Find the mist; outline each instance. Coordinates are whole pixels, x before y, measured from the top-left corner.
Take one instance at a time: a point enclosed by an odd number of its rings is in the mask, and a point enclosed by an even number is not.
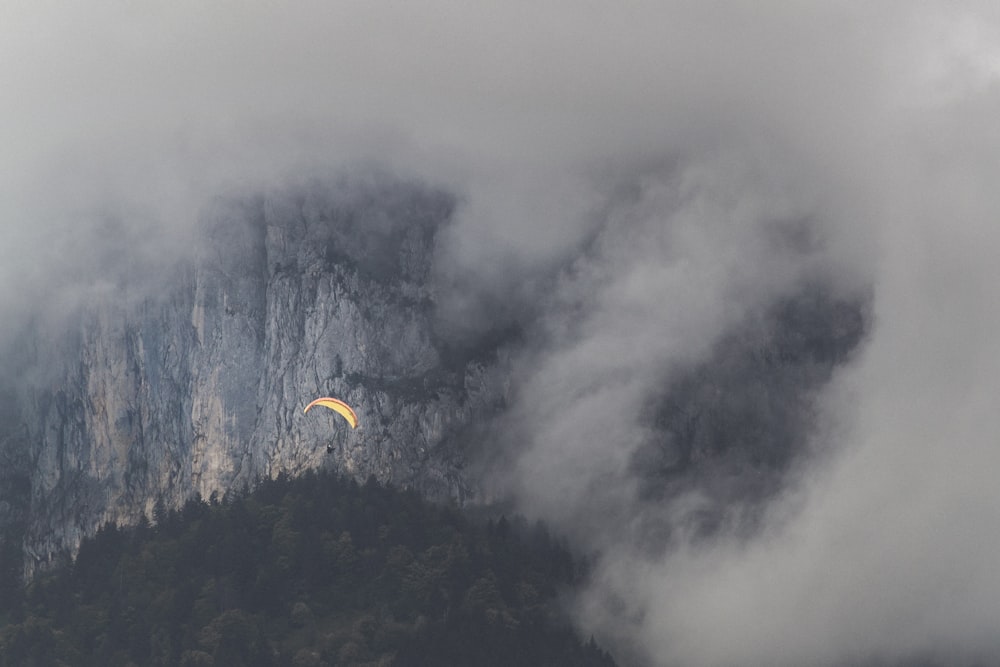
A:
[[[457,199],[455,218],[439,235],[434,274],[439,324],[444,335],[467,341],[510,326],[520,330],[510,408],[489,440],[485,486],[530,516],[547,520],[596,560],[587,589],[568,603],[582,632],[597,635],[624,665],[980,664],[1000,662],[1000,579],[993,570],[1000,547],[1000,493],[992,472],[1000,467],[1000,309],[997,304],[1000,192],[1000,13],[986,2],[874,3],[564,2],[508,3],[497,9],[435,0],[423,3],[173,4],[152,9],[103,0],[76,8],[44,2],[0,8],[0,84],[6,92],[0,127],[0,346],[32,318],[50,322],[115,287],[120,267],[165,268],[189,254],[198,220],[217,198],[266,191],[306,176],[381,169],[449,190]],[[817,418],[793,464],[753,506],[738,495],[722,495],[722,522],[708,535],[687,530],[692,511],[720,500],[696,483],[652,501],[643,495],[636,456],[659,437],[648,416],[650,397],[699,364],[709,364],[729,335],[807,283],[846,297],[871,295],[867,339],[816,398]]]

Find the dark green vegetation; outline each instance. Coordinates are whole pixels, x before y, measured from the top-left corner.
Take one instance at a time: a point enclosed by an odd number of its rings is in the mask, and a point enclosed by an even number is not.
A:
[[[579,572],[568,551],[540,525],[530,527],[520,521],[474,522],[453,507],[431,505],[413,493],[386,488],[372,481],[362,485],[323,473],[310,473],[301,478],[266,481],[251,493],[218,502],[189,501],[180,511],[157,510],[154,520],[126,530],[109,525],[83,543],[76,559],[37,578],[22,595],[4,598],[0,631],[0,665],[382,665],[613,666],[613,660],[591,642],[582,644],[558,613],[554,602],[559,590],[578,582]]]

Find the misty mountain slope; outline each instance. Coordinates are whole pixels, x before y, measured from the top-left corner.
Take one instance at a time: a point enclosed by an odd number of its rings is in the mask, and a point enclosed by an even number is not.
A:
[[[645,417],[654,436],[634,452],[629,464],[637,481],[637,501],[648,508],[665,507],[673,500],[691,493],[698,498],[692,507],[664,522],[663,511],[647,511],[646,534],[659,535],[650,545],[661,549],[672,524],[693,535],[709,536],[716,531],[735,507],[739,510],[740,532],[747,535],[756,529],[754,516],[785,487],[787,474],[816,453],[812,440],[818,426],[819,399],[836,371],[860,350],[870,325],[868,320],[869,300],[861,296],[836,295],[821,285],[804,285],[799,293],[777,302],[717,342],[709,358],[676,375],[661,393],[651,395]]]
[[[107,521],[131,524],[161,501],[174,508],[196,492],[205,497],[276,474],[327,466],[364,478],[369,475],[437,497],[463,497],[471,488],[461,475],[462,451],[442,447],[478,415],[491,414],[503,399],[497,375],[480,361],[442,367],[432,324],[427,278],[436,229],[447,221],[453,204],[442,192],[374,177],[330,184],[317,183],[262,198],[215,205],[193,240],[194,256],[168,268],[165,279],[151,290],[138,269],[99,293],[71,316],[65,334],[30,330],[24,366],[33,370],[18,391],[23,437],[7,437],[4,450],[27,452],[30,498],[10,498],[10,506],[27,505],[25,545],[28,571],[63,549],[74,550],[80,539]],[[360,427],[352,432],[325,410],[302,416],[302,406],[320,394],[335,394],[359,408]]]
[[[867,328],[865,299],[834,296],[821,286],[809,285],[793,296],[782,300],[717,343],[709,359],[680,374],[672,381],[664,395],[651,401],[652,427],[664,435],[659,445],[636,454],[635,467],[659,472],[666,478],[691,473],[693,468],[706,468],[727,458],[734,459],[733,469],[748,468],[748,472],[783,471],[804,448],[815,423],[816,399],[838,366],[846,362],[862,340]]]
[[[0,484],[0,553],[0,599],[11,599],[21,587],[22,569],[22,539],[25,530],[30,504],[30,462],[27,456],[24,431],[17,408],[16,395],[13,391],[4,391],[0,419]]]

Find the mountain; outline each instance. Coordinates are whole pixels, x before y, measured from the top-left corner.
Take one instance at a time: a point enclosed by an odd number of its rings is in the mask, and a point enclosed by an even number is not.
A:
[[[124,246],[103,277],[108,286],[62,318],[60,328],[29,323],[20,341],[18,372],[5,402],[0,527],[7,533],[6,546],[23,535],[26,574],[65,551],[75,552],[82,538],[106,523],[133,524],[160,504],[176,509],[195,494],[207,499],[281,473],[296,474],[317,466],[414,489],[429,497],[464,499],[475,491],[463,474],[462,431],[494,414],[504,403],[502,356],[496,348],[473,353],[444,344],[434,332],[429,282],[436,233],[450,218],[455,203],[443,192],[382,177],[302,185],[278,195],[218,203],[206,216],[191,240],[192,253],[158,267],[135,265]],[[353,432],[324,410],[301,414],[306,403],[320,395],[338,396],[357,408],[361,424]]]
[[[524,359],[531,359],[532,318],[540,318],[537,305],[493,328],[466,323],[475,334],[459,338],[441,330],[439,258],[441,233],[452,224],[457,201],[447,191],[382,175],[305,182],[267,194],[219,200],[186,240],[187,252],[133,253],[140,241],[112,224],[105,232],[101,265],[86,294],[58,312],[26,322],[14,349],[6,356],[0,426],[0,585],[7,586],[79,548],[82,539],[106,524],[135,525],[160,507],[174,510],[196,496],[209,500],[253,486],[257,481],[318,468],[414,490],[426,498],[464,502],[482,497],[479,444],[504,428],[505,409],[514,400]],[[701,530],[710,530],[729,502],[766,498],[780,483],[815,424],[814,398],[866,335],[866,296],[842,293],[816,278],[749,311],[701,360],[676,370],[646,400],[641,416],[645,442],[629,458],[630,474],[640,481],[637,502],[653,505],[694,486],[717,507],[704,506],[695,520]],[[334,413],[301,409],[321,394],[339,397],[357,408],[360,426],[352,431]],[[503,467],[503,456],[517,456],[516,442],[487,454],[486,460]],[[670,527],[651,525],[644,532],[663,540]]]

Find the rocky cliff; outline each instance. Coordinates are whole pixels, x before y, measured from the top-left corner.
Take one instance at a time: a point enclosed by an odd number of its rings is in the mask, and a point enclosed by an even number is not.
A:
[[[73,552],[82,537],[108,521],[129,523],[158,506],[175,507],[196,493],[207,499],[260,478],[322,466],[418,489],[431,497],[463,498],[474,491],[463,475],[462,431],[494,413],[504,402],[503,356],[494,350],[478,358],[446,349],[435,336],[428,280],[437,230],[448,221],[454,204],[443,192],[373,178],[368,182],[298,188],[295,192],[218,205],[206,217],[191,245],[195,250],[151,281],[137,265],[71,316],[65,333],[29,332],[21,351],[23,374],[5,421],[2,449],[7,460],[0,519],[9,533],[23,532],[25,570],[29,573],[59,553]],[[301,411],[312,397],[335,395],[357,407],[361,425],[352,431],[330,411]]]
[[[112,242],[97,280],[57,320],[28,322],[16,348],[4,356],[0,425],[0,587],[75,549],[82,538],[106,522],[131,523],[199,495],[208,500],[267,477],[322,467],[415,489],[429,497],[467,500],[483,493],[472,464],[502,468],[519,452],[516,437],[483,458],[475,449],[504,431],[504,407],[517,403],[519,386],[537,350],[545,300],[487,332],[456,340],[440,332],[442,295],[435,293],[442,230],[448,227],[456,204],[448,193],[382,176],[294,186],[274,194],[222,201],[205,213],[182,253],[133,253],[134,239]],[[715,500],[720,514],[730,502],[765,497],[775,489],[814,424],[814,397],[861,341],[866,328],[865,297],[840,294],[818,279],[756,306],[697,364],[674,373],[648,397],[641,419],[646,443],[631,454],[629,474],[639,482],[637,503],[661,503],[695,485]],[[301,412],[310,400],[322,394],[338,396],[357,408],[361,425],[353,431],[332,411]],[[714,512],[697,520],[711,530]]]

